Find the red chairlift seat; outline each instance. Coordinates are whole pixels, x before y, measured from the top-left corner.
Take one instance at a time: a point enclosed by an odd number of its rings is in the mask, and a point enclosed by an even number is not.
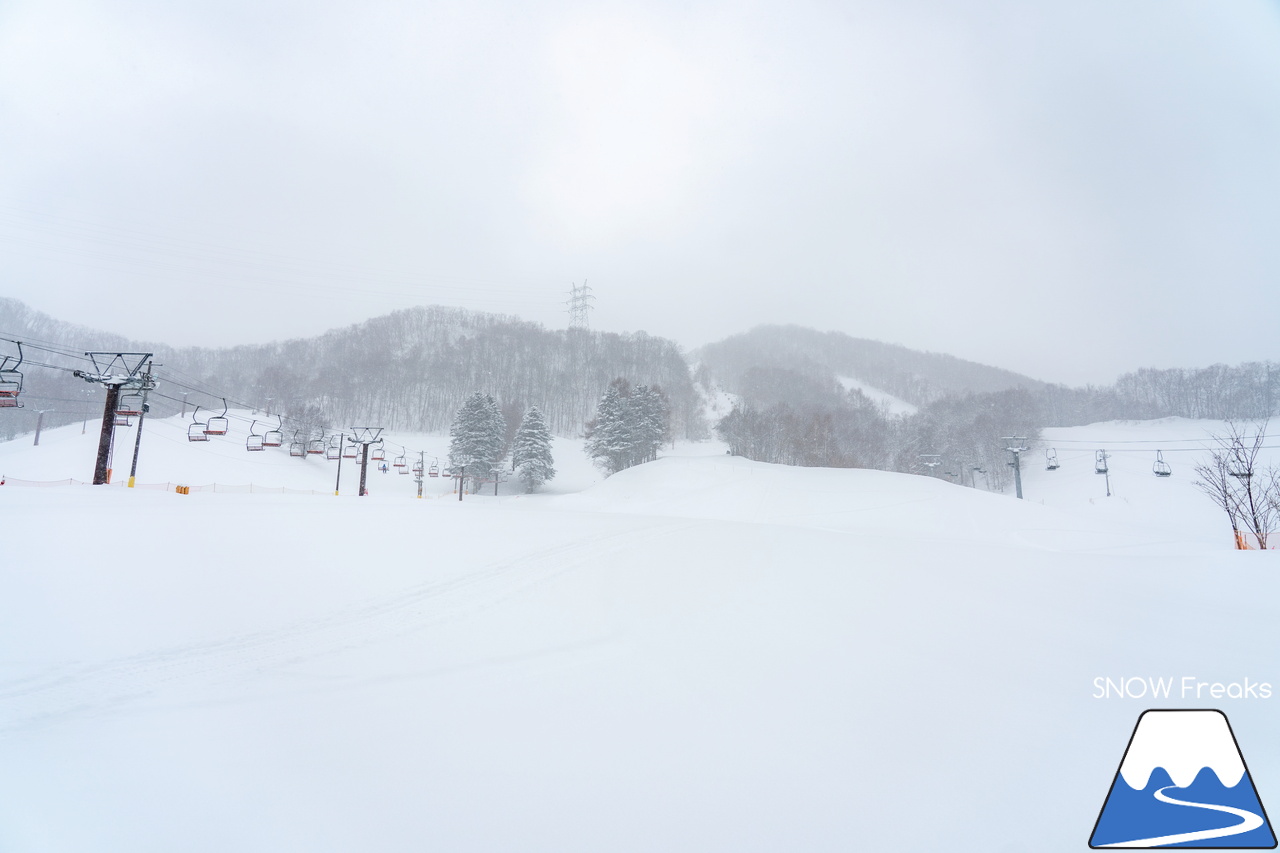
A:
[[[21,375],[13,371],[0,373],[0,408],[15,408],[20,406],[18,396],[21,390]]]
[[[246,451],[264,451],[264,436],[253,432],[256,427],[256,419],[251,425],[250,433],[246,439]]]
[[[355,443],[350,443],[345,446],[342,453],[342,457],[348,459],[359,459],[359,445]]]
[[[188,440],[193,442],[198,441],[208,441],[207,424],[203,422],[199,422],[197,418],[198,411],[200,407],[197,405],[192,414],[193,422],[188,429]]]
[[[308,444],[306,450],[307,454],[324,454],[326,450],[326,442],[321,438],[311,440]]]
[[[227,408],[226,402],[224,398],[224,412],[220,415],[209,418],[205,431],[206,435],[215,435],[217,436],[226,435],[229,429],[229,420],[226,418]]]
[[[440,471],[439,467],[437,463],[432,463],[428,471],[428,476],[432,478],[436,478],[440,476]]]
[[[143,398],[141,393],[131,393],[129,394],[121,394],[118,399],[117,407],[115,413],[124,417],[137,416],[143,414]]]
[[[282,423],[281,421],[277,428],[272,430],[268,430],[263,436],[263,447],[278,447],[283,444]]]
[[[396,457],[392,463],[394,467],[401,468],[406,468],[407,462],[405,455],[401,455]]]
[[[11,356],[0,357],[0,408],[14,408],[22,406],[18,399],[21,392],[23,380],[23,374],[16,369],[23,361],[21,343],[17,343],[18,355],[16,360]]]

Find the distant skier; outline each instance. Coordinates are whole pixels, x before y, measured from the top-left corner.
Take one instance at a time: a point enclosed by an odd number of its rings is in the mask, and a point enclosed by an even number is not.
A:
[[[388,473],[388,466],[384,461],[380,466],[380,471],[384,474]]]

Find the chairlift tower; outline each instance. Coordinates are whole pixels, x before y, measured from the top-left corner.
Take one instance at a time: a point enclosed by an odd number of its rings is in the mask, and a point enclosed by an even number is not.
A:
[[[934,471],[940,464],[941,454],[918,454],[918,459],[920,463],[928,468],[931,477]]]
[[[1023,436],[1006,436],[1001,439],[1007,442],[1006,451],[1013,454],[1013,460],[1011,464],[1014,469],[1015,477],[1016,497],[1023,500],[1023,495],[1020,472],[1020,455],[1029,449],[1026,444],[1027,438]]]
[[[378,441],[383,428],[361,427],[351,427],[351,443],[361,445],[361,467],[359,489],[358,496],[367,496],[366,480],[368,464],[369,447]]]
[[[74,370],[73,375],[91,383],[103,384],[107,391],[99,445],[93,480],[95,486],[109,483],[110,471],[108,467],[119,398],[122,388],[144,392],[154,389],[155,384],[151,376],[151,366],[152,353],[85,352],[93,365],[93,371]]]

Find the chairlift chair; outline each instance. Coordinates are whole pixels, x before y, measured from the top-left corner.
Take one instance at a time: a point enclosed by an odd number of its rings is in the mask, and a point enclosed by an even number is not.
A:
[[[440,475],[440,470],[439,466],[437,462],[433,462],[430,466],[428,470],[428,476],[432,478],[438,478]]]
[[[425,470],[424,469],[422,462],[418,461],[413,464],[412,468],[412,472],[416,479],[421,479]]]
[[[304,457],[306,454],[306,446],[298,437],[297,431],[293,438],[289,446],[289,453],[291,457]]]
[[[1162,451],[1157,450],[1157,458],[1153,465],[1153,473],[1158,477],[1169,477],[1172,473],[1171,467],[1163,460]]]
[[[394,467],[402,469],[407,468],[407,461],[406,456],[402,454],[396,457],[392,463]]]
[[[139,392],[132,392],[128,393],[123,393],[119,395],[115,412],[118,416],[124,416],[126,419],[131,416],[140,416],[143,412],[143,395]]]
[[[342,452],[342,457],[348,459],[358,459],[360,445],[355,442],[351,442],[346,444]]]
[[[406,463],[406,465],[397,466],[397,473],[404,475],[408,475],[411,473],[410,469]],[[385,462],[384,465],[385,468]]]
[[[23,374],[17,370],[23,359],[21,343],[17,343],[18,355],[16,359],[12,356],[6,356],[0,359],[0,408],[16,408],[22,405],[19,400],[23,382]]]
[[[1056,453],[1056,449],[1046,450],[1046,470],[1052,471],[1059,469],[1060,465]]]
[[[262,443],[264,447],[278,447],[283,444],[282,421],[278,417],[278,427],[272,430],[268,430],[262,437]]]
[[[1108,472],[1107,458],[1105,452],[1100,450],[1096,452],[1095,465],[1095,474],[1106,475]]]
[[[226,416],[227,410],[227,406],[225,398],[223,398],[224,409],[222,415],[211,417],[205,429],[206,435],[215,435],[219,436],[227,434],[229,427],[229,422]]]
[[[250,433],[246,439],[246,451],[264,451],[264,436],[254,432],[256,425],[256,419],[251,425]]]
[[[114,415],[113,422],[114,426],[122,426],[127,427],[133,425],[128,415],[121,413],[117,411]]]
[[[306,450],[307,454],[319,455],[325,453],[327,445],[322,432],[320,437],[312,439],[307,443]]]
[[[325,453],[326,459],[331,461],[339,459],[341,454],[341,438],[339,434],[330,436],[329,442],[326,448]]]
[[[385,446],[381,440],[370,445],[370,460],[379,462],[384,461],[386,458]]]
[[[193,423],[189,425],[188,434],[188,440],[193,442],[198,441],[208,441],[207,424],[198,421],[197,415],[200,407],[198,405],[193,412]]]

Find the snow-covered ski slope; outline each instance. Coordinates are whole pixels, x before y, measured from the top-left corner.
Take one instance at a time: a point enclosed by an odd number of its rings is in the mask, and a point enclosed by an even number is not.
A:
[[[1272,699],[1093,699],[1095,677],[1151,676],[1279,683],[1276,552],[1232,552],[1224,518],[1190,486],[1190,453],[1168,454],[1175,476],[1157,481],[1135,453],[1112,457],[1114,498],[1103,499],[1091,458],[1066,453],[1065,438],[1118,440],[1121,429],[1164,442],[1203,423],[1090,426],[1053,434],[1063,466],[1053,473],[1027,462],[1025,502],[928,478],[866,471],[783,468],[725,456],[718,445],[693,445],[599,483],[572,441],[557,444],[557,493],[453,498],[438,481],[417,501],[411,477],[370,474],[371,496],[331,495],[333,463],[246,452],[234,436],[197,445],[145,435],[138,482],[247,483],[315,490],[323,494],[177,493],[112,487],[0,487],[4,528],[0,637],[0,851],[939,851],[1083,850],[1138,714],[1147,707],[1224,707],[1265,804],[1280,788],[1280,738]],[[0,470],[21,480],[89,479],[96,437],[73,426],[0,445]],[[441,454],[445,437],[398,437]]]

